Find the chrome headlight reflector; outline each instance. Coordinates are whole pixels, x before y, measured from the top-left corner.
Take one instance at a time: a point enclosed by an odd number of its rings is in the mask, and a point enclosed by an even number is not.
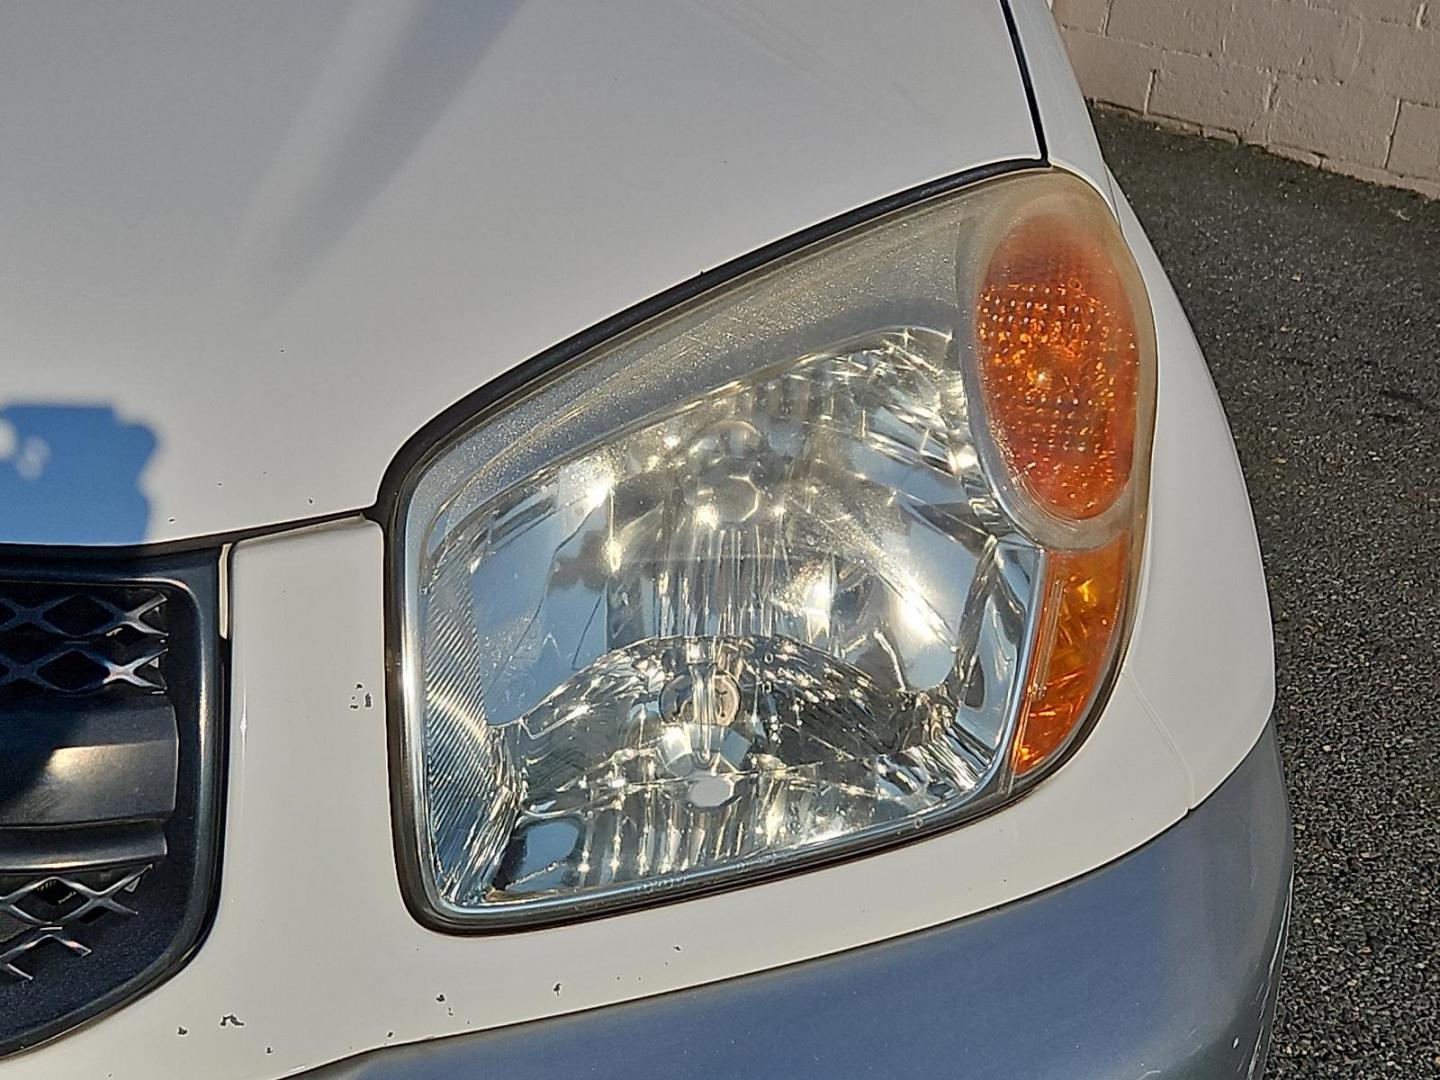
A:
[[[750,274],[586,352],[484,412],[430,456],[402,491],[398,535],[406,823],[427,911],[447,925],[489,927],[546,921],[653,899],[917,834],[991,807],[1038,778],[1080,731],[1117,661],[1138,553],[1153,384],[1153,337],[1138,276],[1106,208],[1080,181],[1049,171],[992,181],[893,213]]]

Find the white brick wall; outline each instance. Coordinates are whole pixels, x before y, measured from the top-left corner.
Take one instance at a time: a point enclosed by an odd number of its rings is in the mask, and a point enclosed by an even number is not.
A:
[[[1209,134],[1262,145],[1276,152],[1335,171],[1440,197],[1440,0],[1053,0],[1054,11],[1086,96]]]

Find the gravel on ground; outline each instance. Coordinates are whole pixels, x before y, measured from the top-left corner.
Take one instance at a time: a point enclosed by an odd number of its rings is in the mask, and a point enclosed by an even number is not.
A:
[[[1297,852],[1293,916],[1269,1070],[1271,1077],[1440,1077],[1440,540],[1440,203],[1327,173],[1250,148],[1164,131],[1132,116],[1101,110],[1095,119],[1106,156],[1167,268],[1204,349],[1238,444],[1263,548],[1275,624],[1278,676],[1276,715],[1295,819]]]

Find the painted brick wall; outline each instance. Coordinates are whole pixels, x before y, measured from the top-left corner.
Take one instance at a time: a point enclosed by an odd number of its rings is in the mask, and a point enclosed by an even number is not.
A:
[[[1327,169],[1440,198],[1440,0],[1053,0],[1053,9],[1084,92],[1089,97],[1212,135],[1256,144]]]

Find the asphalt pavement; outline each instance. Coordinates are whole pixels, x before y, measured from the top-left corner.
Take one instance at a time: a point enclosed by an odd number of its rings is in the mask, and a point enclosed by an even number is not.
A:
[[[1174,282],[1206,355],[1233,430],[1253,503],[1274,612],[1278,675],[1276,715],[1295,819],[1297,850],[1293,916],[1269,1071],[1270,1077],[1440,1077],[1440,647],[1440,202],[1336,176],[1246,147],[1164,131],[1130,116],[1101,111],[1096,124],[1109,161]]]

